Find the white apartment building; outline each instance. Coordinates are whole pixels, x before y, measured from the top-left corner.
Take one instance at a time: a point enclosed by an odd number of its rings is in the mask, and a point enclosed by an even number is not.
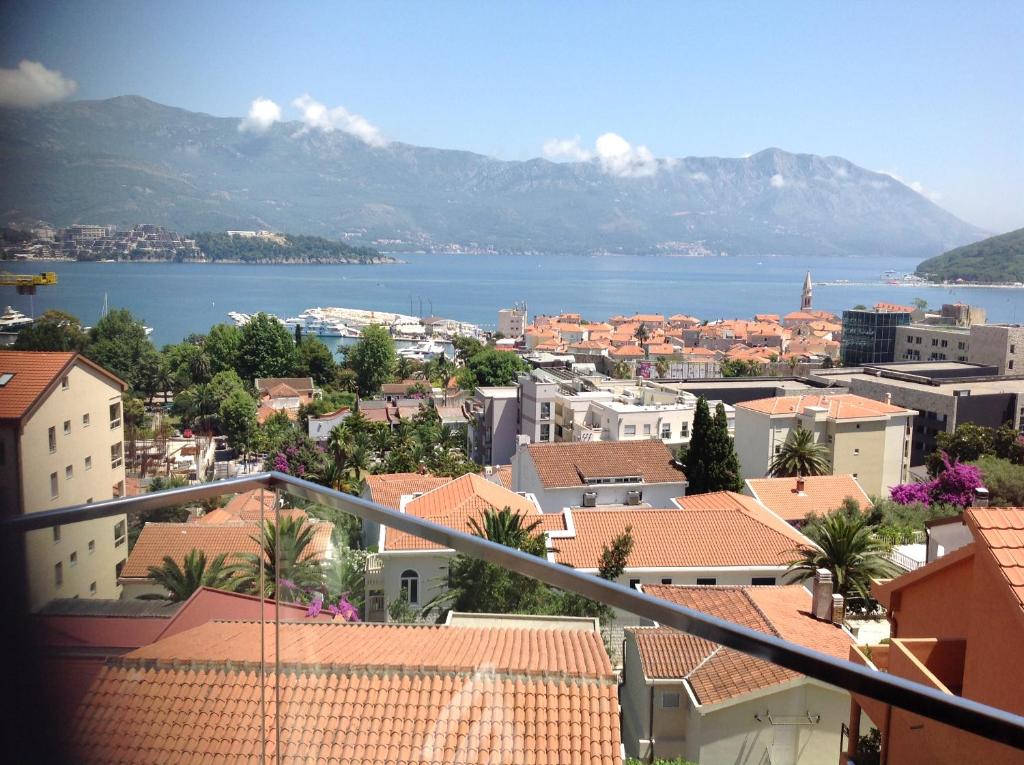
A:
[[[692,435],[693,421],[696,408],[696,398],[691,396],[685,401],[663,404],[637,404],[618,401],[596,401],[591,403],[587,414],[583,421],[574,423],[573,440],[584,441],[625,441],[651,439],[659,439],[673,447],[689,444]],[[734,435],[735,408],[724,404],[730,435]],[[718,402],[709,402],[712,413]]]
[[[16,351],[0,350],[0,506],[14,513],[37,512],[123,496],[125,484],[122,408],[123,381],[77,353]],[[121,592],[116,579],[127,556],[127,521],[124,515],[29,532],[26,536],[30,609],[35,610],[55,598],[118,598]]]
[[[523,309],[514,308],[510,309],[500,309],[498,312],[498,317],[497,332],[508,338],[518,338],[524,335],[527,322],[527,312]]]
[[[869,495],[887,495],[889,488],[909,480],[911,425],[916,411],[851,394],[811,394],[762,399],[736,404],[735,444],[743,478],[760,478],[766,475],[774,456],[780,452],[790,433],[800,427],[812,431],[815,441],[827,447],[832,474],[851,474]]]

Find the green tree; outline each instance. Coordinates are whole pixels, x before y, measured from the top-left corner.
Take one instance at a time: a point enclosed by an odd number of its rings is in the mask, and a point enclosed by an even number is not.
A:
[[[329,600],[336,600],[343,596],[363,614],[365,605],[365,579],[368,553],[364,550],[342,548],[335,559],[326,567],[324,584]]]
[[[88,336],[77,317],[65,312],[51,309],[46,311],[30,325],[20,330],[15,341],[14,348],[18,350],[51,351],[65,352],[70,351],[80,351],[84,349],[88,340]]]
[[[471,390],[477,387],[504,386],[514,384],[521,373],[529,371],[529,365],[515,353],[489,348],[481,351],[471,357],[457,374],[458,382],[463,389]]]
[[[711,451],[713,456],[710,466],[710,485],[716,487],[711,491],[742,491],[744,484],[733,440],[729,435],[727,414],[723,403],[719,401],[716,406],[715,415],[713,421],[713,434]]]
[[[242,327],[240,333],[236,370],[241,378],[248,384],[254,384],[255,378],[289,377],[294,374],[297,363],[296,351],[291,334],[282,323],[264,313],[260,312]]]
[[[322,587],[324,571],[312,547],[316,528],[306,518],[293,516],[281,516],[276,524],[266,520],[260,537],[251,537],[261,548],[262,553],[245,553],[241,555],[242,562],[232,570],[239,575],[239,590],[259,594],[260,571],[262,566],[264,579],[263,597],[275,598],[280,588],[280,600],[287,602],[298,600],[302,589]],[[278,570],[281,579],[293,583],[295,588],[284,586],[277,588]]]
[[[187,600],[195,591],[204,586],[221,590],[234,591],[239,583],[231,566],[225,565],[226,554],[217,555],[207,566],[206,554],[202,550],[193,549],[185,556],[183,568],[169,555],[164,557],[161,567],[150,566],[148,572],[149,578],[166,589],[168,594],[156,598],[177,602]],[[151,596],[141,596],[148,599],[156,599]]]
[[[659,379],[667,377],[670,370],[670,364],[668,359],[664,357],[659,357],[655,363],[655,369]]]
[[[634,332],[634,336],[641,345],[645,344],[650,338],[650,332],[645,323],[641,322]]]
[[[942,432],[936,436],[936,450],[925,460],[931,475],[937,475],[946,468],[942,458],[942,452],[946,454],[951,462],[972,462],[986,455],[995,453],[995,433],[993,429],[971,423],[961,423],[952,433]]]
[[[144,325],[126,309],[115,309],[99,320],[89,332],[85,355],[125,381],[133,388],[140,387],[143,382],[142,369],[153,361],[158,354],[146,335]]]
[[[611,376],[616,379],[628,379],[632,377],[632,368],[629,363],[623,360],[620,360],[614,364]]]
[[[724,406],[721,402],[717,404],[714,417],[710,412],[706,399],[700,397],[696,406],[690,443],[685,454],[685,471],[688,482],[688,493],[696,494],[720,491],[741,491],[742,479],[733,442],[728,432],[728,422]]]
[[[211,370],[214,375],[220,372],[237,368],[241,344],[241,329],[235,325],[222,323],[212,326],[205,339],[204,349],[210,360]]]
[[[452,338],[452,344],[456,354],[456,359],[465,363],[470,358],[484,349],[483,344],[478,340],[471,337],[458,335]]]
[[[409,602],[409,595],[404,589],[400,594],[398,598],[390,602],[387,607],[388,613],[388,621],[392,623],[407,624],[416,623],[419,613]]]
[[[221,433],[226,436],[231,447],[244,454],[252,450],[255,443],[258,427],[256,402],[248,393],[241,389],[235,389],[222,400],[219,406],[219,421]]]
[[[990,491],[990,503],[997,506],[1024,507],[1024,466],[990,455],[986,455],[974,463],[982,472],[985,487]]]
[[[813,432],[802,427],[798,427],[789,433],[779,452],[773,457],[768,469],[769,475],[775,477],[818,476],[828,474],[831,468],[827,446],[815,442]]]
[[[355,372],[358,392],[363,396],[369,396],[378,392],[383,384],[391,380],[397,361],[394,343],[387,329],[379,325],[369,325],[363,329],[361,339],[347,350],[346,363]]]
[[[723,377],[744,377],[763,376],[766,372],[765,365],[755,361],[739,359],[725,359],[720,362],[720,370]]]
[[[317,385],[323,386],[333,383],[337,366],[330,351],[324,343],[315,337],[305,337],[298,343],[297,348],[298,359],[296,371],[297,376],[304,377],[311,377]]]
[[[712,431],[715,426],[709,409],[707,400],[703,397],[699,397],[696,405],[691,433],[691,439],[687,450],[685,466],[684,470],[688,484],[687,491],[691,494],[698,494],[710,492],[711,478],[708,460],[711,456]]]
[[[799,582],[812,578],[817,570],[824,568],[832,573],[835,592],[846,597],[855,595],[866,599],[870,597],[871,579],[892,577],[900,571],[887,557],[891,546],[877,535],[868,518],[841,510],[832,513],[806,529],[806,535],[814,544],[801,546],[794,551],[797,556],[787,564],[789,571],[789,582]]]

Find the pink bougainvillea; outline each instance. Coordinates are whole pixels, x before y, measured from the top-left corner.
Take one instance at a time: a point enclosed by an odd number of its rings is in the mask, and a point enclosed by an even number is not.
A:
[[[983,485],[981,471],[975,466],[949,460],[948,456],[943,452],[942,458],[945,469],[934,479],[922,482],[898,485],[892,488],[890,496],[894,502],[904,505],[917,504],[948,504],[965,507],[971,504],[974,496],[975,489]]]

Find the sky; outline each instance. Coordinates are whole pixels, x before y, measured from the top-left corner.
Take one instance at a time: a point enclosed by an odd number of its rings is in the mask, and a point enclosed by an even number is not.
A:
[[[1024,227],[1024,1],[912,2],[549,2],[320,3],[316,2],[117,2],[4,0],[0,7],[0,104],[28,107],[61,99],[98,99],[130,94],[213,115],[247,117],[247,129],[260,130],[276,119],[298,119],[355,133],[367,141],[394,141],[479,152],[505,159],[597,159],[643,167],[650,157],[742,156],[773,146],[796,152],[842,156],[865,168],[891,173],[953,213],[994,233]]]

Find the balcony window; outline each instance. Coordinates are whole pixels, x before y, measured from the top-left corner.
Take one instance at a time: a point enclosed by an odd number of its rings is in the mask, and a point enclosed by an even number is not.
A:
[[[48,430],[48,441],[49,449],[50,453],[55,453],[57,448],[56,428],[51,426]]]
[[[661,426],[661,439],[671,439],[671,427],[668,423]]]
[[[126,542],[126,521],[122,520],[117,523],[114,528],[114,543],[115,547],[122,545]]]
[[[109,406],[109,410],[110,428],[113,429],[120,427],[121,423],[121,404],[118,402]]]
[[[551,439],[551,426],[548,424],[542,424],[540,427],[540,435],[539,440],[542,442],[549,442]]]
[[[402,572],[400,579],[400,591],[406,598],[411,605],[417,605],[419,602],[419,574],[414,570],[409,569]]]
[[[689,429],[689,423],[685,422],[681,424],[680,431],[680,438],[684,438],[688,437]]]
[[[123,461],[122,456],[122,446],[121,442],[113,444],[110,448],[111,458],[111,468],[114,469],[121,467]]]

